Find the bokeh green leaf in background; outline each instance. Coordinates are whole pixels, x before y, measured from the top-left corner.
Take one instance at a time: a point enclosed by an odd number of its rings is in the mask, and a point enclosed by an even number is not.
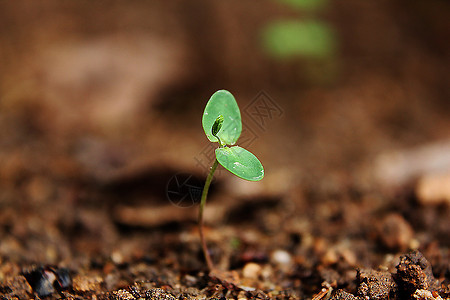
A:
[[[327,59],[333,56],[336,50],[336,39],[334,34],[330,27],[324,22],[316,20],[305,21],[285,20],[284,21],[272,22],[264,28],[262,36],[264,49],[272,56],[279,59],[287,59],[297,57],[301,57],[309,59]]]

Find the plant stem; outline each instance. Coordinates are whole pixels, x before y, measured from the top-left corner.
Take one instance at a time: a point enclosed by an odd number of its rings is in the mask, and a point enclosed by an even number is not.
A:
[[[207,248],[206,242],[204,237],[203,226],[203,212],[206,201],[209,188],[211,182],[213,178],[213,175],[218,165],[219,164],[217,159],[216,158],[207,177],[203,190],[199,209],[198,222],[200,237],[203,251],[208,267],[210,271],[214,270],[214,266],[213,264]]]

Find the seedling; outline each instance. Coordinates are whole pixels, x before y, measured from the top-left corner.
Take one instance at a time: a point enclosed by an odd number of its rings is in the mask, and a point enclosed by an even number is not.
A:
[[[202,122],[203,128],[208,139],[212,142],[218,142],[219,146],[215,151],[216,158],[207,177],[203,190],[200,203],[198,221],[200,237],[203,251],[208,267],[211,271],[215,269],[209,254],[204,236],[203,227],[203,212],[210,184],[213,178],[214,173],[220,163],[226,169],[240,178],[251,181],[260,181],[264,176],[264,170],[262,165],[255,155],[243,148],[238,146],[233,146],[238,139],[242,131],[242,126],[240,110],[235,99],[231,93],[225,90],[219,90],[212,95],[205,108],[203,115]]]

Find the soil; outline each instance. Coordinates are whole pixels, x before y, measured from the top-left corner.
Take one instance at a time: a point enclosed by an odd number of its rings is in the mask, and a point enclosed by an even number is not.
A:
[[[450,100],[448,86],[450,4],[445,1],[329,1],[319,10],[296,10],[281,1],[242,1],[212,2],[205,0],[186,2],[176,0],[169,3],[116,1],[109,3],[84,1],[0,2],[0,230],[0,299],[357,299],[450,299]],[[197,228],[198,198],[211,162],[214,145],[209,145],[201,126],[201,114],[210,94],[223,87],[232,92],[241,108],[244,130],[238,143],[256,154],[265,166],[265,178],[260,182],[246,182],[219,168],[213,181],[205,211],[205,234],[216,271],[206,269]],[[309,19],[324,21],[333,29],[338,48],[325,60],[300,57],[280,61],[269,56],[259,41],[262,28],[272,20]]]

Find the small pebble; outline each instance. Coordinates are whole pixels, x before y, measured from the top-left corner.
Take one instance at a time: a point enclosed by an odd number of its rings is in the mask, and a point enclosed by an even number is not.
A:
[[[353,266],[357,265],[357,259],[355,253],[350,249],[343,249],[340,254],[341,254],[342,258],[351,266]]]
[[[49,267],[39,267],[23,274],[24,276],[32,288],[37,294],[40,298],[49,296],[57,291],[61,291],[69,288],[72,283],[68,269],[62,268],[58,269]]]
[[[431,175],[427,175],[420,178],[417,184],[416,189],[416,193],[418,201],[423,205],[431,205],[446,204],[450,205],[450,174],[435,174]]]
[[[247,300],[248,298],[246,296],[244,291],[240,291],[242,292],[239,292],[238,296],[238,300]]]
[[[111,253],[111,259],[115,264],[119,265],[123,263],[124,261],[124,259],[122,253],[118,250],[116,250]]]
[[[437,294],[435,297],[432,292],[427,290],[421,289],[417,289],[413,295],[414,299],[423,300],[444,300]]]
[[[382,244],[388,249],[392,251],[406,251],[409,247],[414,236],[414,232],[411,226],[401,215],[396,213],[392,213],[383,218],[378,228],[378,237]]]
[[[194,286],[197,282],[197,277],[187,274],[186,273],[185,278],[186,282],[188,286]]]
[[[261,275],[264,280],[266,281],[270,279],[274,271],[273,270],[272,266],[269,264],[265,264],[261,271]]]
[[[322,258],[322,263],[326,265],[330,265],[335,264],[338,260],[339,258],[336,249],[332,248],[329,248],[325,253],[323,257]]]
[[[250,262],[245,265],[242,271],[242,274],[244,278],[255,279],[257,279],[261,273],[261,269],[262,269],[260,265],[252,262]]]
[[[273,263],[284,266],[289,266],[292,262],[292,258],[290,254],[287,251],[278,249],[274,251],[271,256],[271,259]]]

